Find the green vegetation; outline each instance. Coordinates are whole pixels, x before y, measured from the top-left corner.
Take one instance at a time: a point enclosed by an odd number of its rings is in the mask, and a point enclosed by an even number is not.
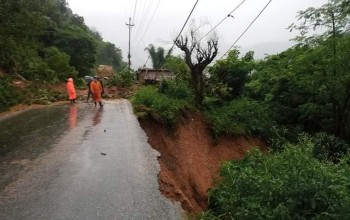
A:
[[[331,0],[323,6],[299,12],[298,17],[301,23],[291,25],[289,29],[301,32],[295,39],[296,45],[276,55],[271,55],[261,60],[254,60],[254,52],[249,52],[241,56],[238,49],[231,50],[227,57],[208,66],[216,57],[218,50],[218,39],[208,39],[206,44],[200,44],[194,31],[177,39],[175,45],[184,52],[184,58],[172,56],[162,48],[155,48],[151,43],[147,49],[155,68],[166,68],[172,70],[176,80],[163,82],[156,86],[143,86],[133,96],[131,101],[137,116],[149,116],[171,128],[181,121],[187,110],[201,111],[211,128],[214,137],[240,135],[260,137],[269,145],[269,153],[264,154],[255,150],[248,154],[243,160],[227,162],[222,168],[220,180],[209,196],[209,210],[199,217],[206,219],[350,219],[349,154],[350,146],[350,5],[348,0]],[[37,103],[44,104],[65,99],[61,94],[45,89],[46,85],[62,82],[68,77],[74,77],[77,87],[86,88],[80,77],[91,74],[92,69],[100,64],[111,65],[118,73],[108,80],[109,85],[128,87],[134,83],[134,75],[126,70],[121,50],[113,44],[104,41],[98,32],[87,27],[83,18],[73,13],[65,0],[2,0],[0,6],[0,112],[20,103]],[[29,80],[24,89],[15,85],[14,80],[20,78]]]
[[[256,101],[243,98],[241,99],[236,99],[229,102],[222,106],[218,107],[217,106],[205,112],[205,115],[208,121],[211,126],[214,136],[216,137],[224,135],[251,135],[255,136],[266,137],[269,132],[269,128],[274,125],[274,123],[269,116],[267,108]]]
[[[120,70],[125,65],[122,61],[121,50],[114,45],[108,42],[104,42],[102,38],[98,32],[88,28],[84,22],[84,19],[70,10],[66,0],[33,0],[29,1],[13,0],[1,0],[0,7],[0,70],[1,76],[5,75],[12,78],[1,82],[0,105],[2,111],[13,105],[21,103],[27,99],[34,98],[30,95],[27,97],[18,96],[13,90],[11,84],[13,79],[18,78],[34,81],[40,85],[48,83],[52,84],[65,81],[67,77],[73,77],[76,82],[79,77],[91,74],[93,68],[97,67],[99,64],[112,65],[116,70]],[[45,94],[37,94],[43,97],[47,96],[46,90],[40,90]],[[36,101],[30,99],[29,103],[36,102]],[[24,94],[32,94],[30,90]],[[12,94],[10,98],[8,94]]]
[[[182,106],[178,103],[196,103],[197,110],[202,112],[211,128],[214,137],[240,135],[260,137],[269,145],[268,154],[254,150],[238,161],[230,161],[224,164],[221,170],[221,176],[209,194],[209,209],[200,215],[199,219],[349,219],[350,201],[350,168],[349,164],[350,138],[350,34],[349,30],[350,18],[350,6],[348,0],[332,0],[318,8],[309,8],[298,13],[301,24],[291,24],[290,29],[300,31],[300,35],[295,38],[296,45],[276,55],[271,55],[262,60],[254,60],[254,52],[249,52],[241,56],[237,49],[232,50],[226,58],[218,61],[208,68],[196,70],[194,63],[190,62],[191,54],[188,50],[188,38],[192,43],[192,48],[196,48],[196,36],[184,37],[179,39],[176,45],[185,52],[185,58],[168,56],[164,65],[175,73],[176,79],[173,83],[184,82],[189,85],[194,96],[180,96],[165,84],[155,87],[142,88],[136,95],[133,103],[136,111],[143,112],[164,123],[173,125],[181,119],[181,108],[187,108],[187,104]]]
[[[336,165],[329,163],[322,163],[313,157],[313,151],[314,145],[309,138],[304,137],[295,145],[286,145],[283,151],[272,155],[266,155],[256,150],[251,151],[241,161],[231,161],[224,164],[221,169],[221,173],[222,179],[217,188],[212,189],[210,192],[209,204],[210,210],[202,215],[202,219],[348,219],[350,215],[349,211],[350,207],[350,192],[349,188],[350,174],[350,167],[345,159]]]
[[[161,69],[163,66],[167,58],[171,55],[172,51],[170,50],[169,50],[166,55],[165,52],[164,48],[160,47],[154,48],[156,47],[152,44],[150,44],[149,47],[145,48],[146,52],[147,50],[149,54],[150,59],[151,57],[152,64],[154,69]]]
[[[349,116],[350,110],[350,80],[349,76],[350,44],[350,6],[346,0],[333,0],[318,8],[310,8],[298,14],[301,24],[293,24],[289,27],[300,31],[300,35],[296,37],[297,45],[279,54],[269,56],[260,61],[254,61],[249,53],[239,59],[237,51],[231,51],[226,59],[218,62],[209,69],[210,77],[207,88],[206,109],[206,116],[215,135],[247,134],[266,138],[270,151],[267,155],[255,150],[249,153],[241,161],[230,161],[224,164],[221,170],[221,177],[216,187],[209,192],[209,209],[200,216],[201,219],[349,219],[350,199],[349,177],[350,168],[349,164],[350,138]],[[299,139],[301,133],[305,134]]]
[[[5,77],[0,77],[0,112],[8,110],[8,108],[14,105],[19,104],[19,102],[23,101],[23,97],[20,92],[9,83],[9,79]]]
[[[175,80],[179,82],[183,81],[185,82],[189,82],[190,78],[190,71],[184,60],[179,56],[175,57],[176,56],[168,56],[166,59],[164,64],[163,67],[172,71],[175,76]]]
[[[26,88],[26,92],[27,94],[24,101],[22,102],[25,104],[50,104],[50,103],[59,101],[66,100],[66,94],[62,94],[59,92],[55,92],[41,87],[39,83],[35,84],[33,84]]]
[[[152,86],[147,86],[143,87],[133,96],[132,101],[134,108],[136,114],[140,116],[150,115],[153,118],[169,127],[173,127],[181,118],[182,113],[184,110],[192,107],[191,97],[191,93],[188,87],[185,83],[176,83],[173,81],[163,81],[159,88]]]
[[[108,81],[108,85],[114,85],[125,88],[125,87],[129,87],[134,83],[135,79],[134,80],[135,76],[132,72],[129,72],[125,67],[124,69],[119,72],[120,73],[113,74],[113,75]]]

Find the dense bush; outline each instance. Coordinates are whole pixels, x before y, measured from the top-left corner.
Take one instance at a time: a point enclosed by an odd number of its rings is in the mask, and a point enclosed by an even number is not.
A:
[[[349,152],[350,148],[349,144],[347,143],[343,140],[332,135],[330,135],[326,133],[319,133],[313,136],[313,141],[315,144],[314,151],[314,155],[317,159],[330,161],[335,162],[339,162],[340,158],[342,157]]]
[[[27,88],[26,89],[26,94],[24,102],[26,104],[49,104],[52,102],[66,100],[67,98],[65,93],[62,94],[62,93],[43,88],[41,84],[39,83],[34,83]]]
[[[234,134],[241,135],[256,135],[265,136],[269,132],[269,128],[274,125],[273,121],[270,119],[267,108],[255,101],[247,99],[242,98],[233,100],[226,104],[222,106],[209,109],[205,112],[206,118],[211,125],[212,130],[215,136],[228,135]]]
[[[116,74],[113,75],[108,81],[108,85],[110,85],[122,87],[130,87],[135,80],[135,75],[131,72],[130,72],[126,69],[125,69],[120,72]]]
[[[314,157],[320,161],[324,161],[337,163],[343,156],[349,153],[350,149],[350,145],[345,141],[333,135],[325,133],[317,133],[310,136],[314,144],[313,153]],[[278,151],[283,150],[284,146],[288,143],[296,144],[301,136],[306,134],[301,128],[292,130],[293,129],[288,129],[284,126],[274,126],[270,129],[269,138],[269,149],[272,151]]]
[[[350,189],[349,185],[350,179],[350,166],[344,162],[336,165],[331,163],[323,163],[313,157],[313,144],[308,138],[304,138],[296,145],[287,145],[283,151],[272,155],[264,155],[256,149],[250,152],[241,161],[230,161],[223,165],[220,173],[222,177],[221,181],[217,188],[212,189],[209,194],[209,210],[201,216],[201,219],[313,219],[350,219]]]
[[[159,86],[159,91],[164,94],[165,94],[170,97],[178,99],[182,99],[189,100],[192,96],[192,94],[187,83],[183,81],[163,80]]]
[[[21,94],[17,89],[12,86],[10,80],[5,77],[0,77],[0,112],[3,111],[8,110],[8,108],[17,104],[23,100],[23,98]]]
[[[190,102],[187,100],[171,97],[159,92],[155,86],[147,86],[142,88],[132,97],[132,101],[134,108],[136,114],[140,116],[145,113],[152,116],[156,120],[166,125],[171,127],[175,125],[178,121],[180,119],[182,110],[191,106]]]
[[[69,65],[70,60],[70,56],[65,53],[60,51],[55,47],[45,48],[45,56],[44,61],[49,65],[50,69],[54,71],[57,79],[61,80],[61,81],[71,77],[72,78],[77,78],[78,74],[78,73],[74,68]]]

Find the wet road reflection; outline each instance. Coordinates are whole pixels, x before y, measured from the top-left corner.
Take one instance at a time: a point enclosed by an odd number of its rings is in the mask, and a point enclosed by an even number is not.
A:
[[[95,126],[101,122],[102,112],[103,114],[103,108],[98,108],[97,110],[96,108],[93,118],[93,126]]]
[[[160,170],[157,158],[159,154],[148,145],[146,136],[132,112],[131,104],[126,100],[106,102],[103,108],[95,107],[91,104],[81,103],[74,105],[65,105],[27,111],[19,115],[5,119],[0,121],[0,219],[132,219],[182,219],[182,212],[179,204],[175,204],[163,197],[158,190],[157,176]]]
[[[78,107],[75,103],[75,105],[73,105],[70,107],[69,118],[69,125],[70,129],[73,129],[77,124],[77,115]]]
[[[56,106],[48,108],[34,109],[28,110],[21,114],[0,121],[0,158],[10,152],[12,153],[24,150],[27,156],[34,157],[53,143],[63,134],[67,131],[67,126],[64,122],[68,120],[68,114],[70,107],[69,105],[65,105],[61,106]]]

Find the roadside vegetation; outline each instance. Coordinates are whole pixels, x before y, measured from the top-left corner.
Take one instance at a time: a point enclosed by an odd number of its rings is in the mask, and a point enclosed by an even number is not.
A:
[[[350,8],[348,0],[332,0],[318,8],[310,8],[297,14],[301,24],[292,24],[289,30],[301,32],[295,39],[296,45],[276,55],[270,55],[262,60],[255,60],[253,51],[243,54],[236,47],[223,59],[213,62],[218,52],[218,38],[208,38],[206,44],[199,44],[199,32],[192,31],[173,42],[184,53],[184,57],[171,55],[171,52],[151,44],[146,49],[150,54],[154,68],[164,68],[172,70],[176,79],[151,85],[143,85],[131,98],[135,113],[140,117],[150,117],[162,123],[169,129],[173,129],[186,118],[189,112],[195,112],[203,115],[211,130],[214,138],[225,136],[251,136],[261,138],[270,147],[267,154],[254,149],[241,160],[224,162],[216,187],[209,192],[209,209],[197,217],[201,219],[349,219],[350,201],[350,144]],[[65,0],[53,0],[49,1],[33,0],[29,1],[3,0],[0,7],[0,112],[18,104],[43,104],[66,99],[64,94],[48,89],[53,85],[65,82],[66,77],[73,77],[79,88],[86,88],[82,76],[94,74],[93,69],[100,64],[110,65],[118,72],[107,81],[107,86],[129,87],[134,85],[134,74],[126,70],[119,47],[104,41],[98,32],[87,27],[83,18],[72,13]],[[24,82],[24,86],[15,84],[16,79]]]
[[[349,219],[350,215],[349,211],[350,207],[350,192],[349,187],[350,175],[349,158],[345,158],[336,165],[328,162],[322,162],[316,159],[313,154],[314,144],[308,137],[304,136],[300,138],[297,144],[286,144],[283,151],[269,155],[263,154],[257,150],[253,150],[245,156],[242,160],[236,161],[229,161],[222,166],[220,173],[223,178],[219,183],[217,188],[211,190],[209,196],[209,210],[201,215],[200,219]]]
[[[73,13],[65,0],[35,0],[31,1],[3,0],[0,5],[0,111],[4,111],[17,104],[26,103],[47,103],[60,100],[65,100],[65,96],[58,94],[50,89],[50,85],[64,84],[68,77],[74,78],[77,88],[86,88],[82,79],[86,75],[96,75],[95,69],[101,64],[110,65],[118,73],[126,67],[126,63],[122,61],[122,51],[112,43],[103,41],[102,37],[97,31],[86,26],[83,17]],[[115,76],[114,78],[122,78],[114,82],[108,82],[107,85],[129,85],[131,80],[124,80],[125,76]],[[13,82],[22,82],[18,85]]]
[[[192,94],[187,84],[183,82],[168,81],[164,81],[158,86],[150,85],[142,88],[133,96],[131,100],[135,107],[135,114],[141,117],[150,116],[154,119],[164,124],[169,128],[174,127],[181,119],[181,117],[186,110],[194,109],[193,105]]]
[[[349,219],[350,191],[349,185],[350,167],[349,153],[350,129],[350,71],[350,6],[346,0],[333,0],[318,8],[310,8],[297,14],[301,24],[292,24],[289,30],[301,32],[295,39],[296,45],[276,55],[270,55],[262,60],[254,60],[254,51],[241,55],[238,49],[231,50],[226,58],[215,62],[209,67],[198,69],[192,58],[197,56],[189,53],[188,48],[195,48],[209,56],[200,58],[197,63],[212,59],[215,54],[216,40],[208,40],[209,48],[200,48],[196,44],[196,36],[191,32],[190,36],[183,36],[176,42],[178,47],[184,51],[184,59],[168,56],[163,66],[174,71],[176,78],[172,83],[174,87],[182,85],[174,82],[185,81],[193,96],[175,97],[161,90],[163,84],[156,86],[147,86],[135,94],[133,101],[134,109],[142,116],[150,116],[160,122],[175,124],[187,117],[183,109],[195,109],[202,114],[210,127],[214,138],[222,136],[252,136],[261,138],[268,145],[269,153],[263,153],[254,149],[241,160],[224,162],[220,172],[221,178],[216,183],[216,187],[209,192],[208,210],[199,215],[198,219]],[[181,101],[187,105],[181,106]]]

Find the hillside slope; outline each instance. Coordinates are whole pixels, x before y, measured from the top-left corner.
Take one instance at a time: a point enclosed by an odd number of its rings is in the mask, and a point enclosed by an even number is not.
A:
[[[185,122],[181,123],[174,131],[168,132],[162,125],[151,119],[140,119],[140,123],[148,137],[148,141],[152,147],[159,151],[161,155],[159,158],[161,169],[159,176],[160,191],[167,197],[175,200],[181,202],[183,208],[190,213],[197,213],[203,210],[207,207],[208,191],[213,185],[213,179],[217,178],[220,165],[223,161],[242,158],[245,152],[255,146],[265,150],[264,145],[260,140],[252,138],[236,137],[222,138],[216,141],[212,139],[209,129],[201,115],[197,115],[189,116]]]

